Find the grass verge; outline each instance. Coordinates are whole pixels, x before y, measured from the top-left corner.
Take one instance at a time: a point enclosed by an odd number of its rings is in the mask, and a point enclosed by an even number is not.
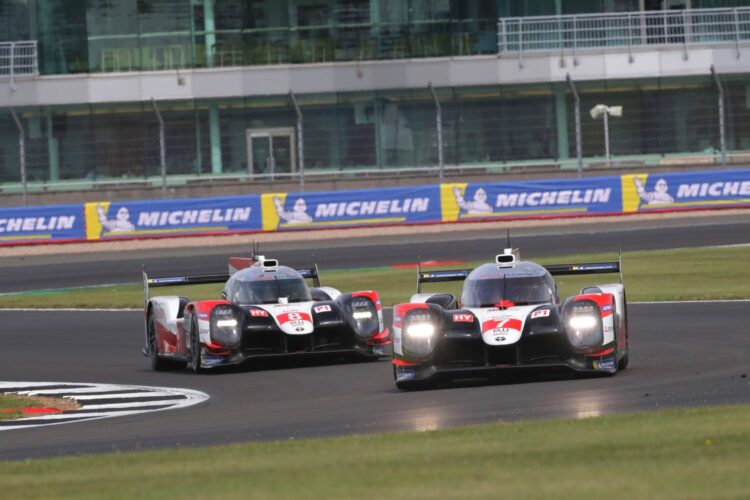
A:
[[[24,410],[46,408],[46,409],[65,410],[77,409],[79,406],[75,401],[59,398],[26,396],[13,396],[0,394],[0,420],[12,420],[23,417],[32,416],[24,413]]]
[[[745,471],[750,450],[750,405],[715,408],[688,409],[573,420],[492,424],[437,431],[359,436],[330,439],[247,444],[212,448],[114,454],[1,464],[0,471],[4,497],[13,498],[342,498],[573,498],[601,496],[605,498],[742,498],[750,491],[750,478]]]
[[[628,252],[623,259],[624,275],[629,301],[644,301],[724,299],[742,299],[750,295],[747,285],[750,280],[750,247],[727,247]],[[140,308],[143,302],[142,287],[138,284],[49,292],[36,292],[0,296],[0,308],[24,307],[77,308]],[[379,290],[384,306],[408,300],[415,291],[416,271],[412,269],[396,269],[379,267],[370,269],[322,271],[323,284],[347,291],[372,289]],[[182,295],[195,299],[218,298],[222,285],[197,285],[189,287],[169,287],[152,290],[156,295]],[[573,294],[584,285],[619,281],[616,275],[597,276],[559,277],[557,281],[563,297]],[[613,260],[618,257],[612,253],[576,255],[537,259],[542,264]],[[461,282],[428,285],[424,291],[450,291],[460,293]],[[474,267],[482,261],[467,263],[466,268]]]

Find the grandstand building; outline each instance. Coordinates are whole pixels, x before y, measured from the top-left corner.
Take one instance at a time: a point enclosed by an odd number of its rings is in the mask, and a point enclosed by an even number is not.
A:
[[[580,98],[580,144],[585,169],[597,167],[605,160],[603,123],[588,116],[594,105],[623,106],[623,117],[609,120],[613,163],[621,167],[692,163],[739,162],[750,148],[750,10],[747,0],[2,0],[0,7],[0,186],[4,192],[18,192],[24,163],[29,191],[89,188],[123,182],[160,185],[162,165],[170,185],[225,178],[251,185],[298,174],[345,177],[372,171],[431,170],[444,163],[446,171],[473,168],[496,172],[532,165],[564,170],[577,168],[576,95]]]

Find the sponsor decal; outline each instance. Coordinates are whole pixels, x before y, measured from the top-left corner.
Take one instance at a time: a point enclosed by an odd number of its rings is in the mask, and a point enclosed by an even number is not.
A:
[[[292,312],[288,313],[280,314],[277,318],[280,324],[292,323],[292,326],[296,326],[297,322],[301,325],[303,322],[312,322],[312,318],[309,314],[302,312]]]
[[[454,313],[453,316],[453,322],[466,322],[470,323],[474,321],[474,317],[472,314],[460,313]]]
[[[549,317],[550,313],[550,309],[543,309],[541,310],[537,310],[532,312],[531,317],[532,319],[544,317]]]
[[[201,364],[208,366],[213,366],[221,364],[225,361],[223,356],[218,356],[202,354],[201,359]]]
[[[93,202],[85,204],[86,228],[86,238],[91,239],[140,235],[152,235],[250,230],[259,230],[261,220],[259,195],[236,197],[120,202]]]
[[[209,314],[205,313],[199,313],[198,316],[199,319],[208,320],[209,318]]]
[[[750,173],[746,169],[732,170],[680,173],[650,174],[634,174],[622,176],[623,212],[643,211],[656,209],[690,207],[745,205],[750,204]]]
[[[612,310],[612,308],[611,304],[608,304],[602,307],[602,311],[607,312]]]
[[[409,380],[414,379],[416,375],[416,371],[412,368],[401,366],[396,366],[396,374],[398,380]]]
[[[614,212],[620,210],[620,177],[606,177],[583,180],[548,180],[517,183],[492,183],[476,184],[458,183],[441,185],[442,219],[444,221],[522,214],[536,215],[541,214],[601,212]]]
[[[518,333],[521,329],[522,323],[519,319],[513,318],[505,318],[497,320],[496,319],[485,321],[482,325],[482,330],[484,333],[491,332],[495,335],[507,335],[513,333]]]
[[[266,311],[261,309],[250,309],[249,311],[251,316],[254,317],[268,317],[269,315],[270,314]]]
[[[615,358],[613,357],[602,358],[602,359],[598,361],[593,361],[593,368],[599,370],[613,370],[616,365]]]
[[[68,239],[84,239],[85,233],[82,205],[61,205],[57,206],[23,207],[17,208],[0,208],[0,242],[15,241],[44,240],[48,241]]]
[[[331,192],[309,193],[267,193],[262,196],[263,230],[275,230],[280,228],[315,227],[323,227],[341,225],[375,224],[439,220],[438,186],[420,186],[416,187]]]
[[[313,310],[317,313],[329,312],[333,311],[330,305],[321,305],[319,306],[315,306]]]

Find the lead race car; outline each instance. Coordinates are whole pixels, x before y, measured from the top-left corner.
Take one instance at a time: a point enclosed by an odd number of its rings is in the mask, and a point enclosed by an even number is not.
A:
[[[612,374],[627,367],[629,354],[627,307],[625,290],[622,280],[620,261],[612,262],[544,266],[519,259],[518,251],[507,247],[494,261],[469,270],[423,272],[418,268],[417,294],[412,296],[409,303],[394,306],[393,324],[394,346],[393,365],[396,384],[401,390],[429,387],[444,375],[452,378],[486,376],[505,369],[565,367],[580,372],[598,372]],[[620,272],[620,283],[589,286],[561,303],[553,275],[599,274]],[[455,296],[443,293],[420,294],[422,283],[456,281],[464,280],[460,307]]]
[[[151,278],[143,271],[146,329],[144,355],[148,356],[153,369],[160,370],[191,365],[194,371],[239,363],[251,358],[305,355],[356,355],[376,360],[384,355],[384,347],[391,343],[390,331],[384,327],[381,303],[377,291],[362,291],[343,294],[334,288],[321,286],[317,267],[296,270],[279,264],[277,260],[255,255],[250,258],[230,258],[228,274]],[[149,297],[149,288],[178,285],[224,283],[222,300],[206,300],[192,301],[186,297],[174,296]],[[314,287],[309,289],[305,279],[312,280]]]

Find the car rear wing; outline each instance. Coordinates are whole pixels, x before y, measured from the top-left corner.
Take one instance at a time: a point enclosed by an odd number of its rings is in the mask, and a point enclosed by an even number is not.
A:
[[[620,273],[620,283],[623,283],[622,268],[622,254],[620,253],[618,261],[592,263],[570,264],[561,264],[544,266],[550,274],[554,276],[565,275],[580,275],[597,274]],[[417,268],[418,273],[417,288],[417,293],[421,293],[421,283],[431,283],[457,281],[464,281],[472,269],[449,270],[445,270],[422,272],[418,261]]]
[[[173,286],[207,284],[225,283],[232,275],[228,273],[198,275],[149,278],[144,266],[142,273],[143,275],[144,299],[144,303],[148,303],[149,297],[149,288]],[[312,279],[314,287],[320,287],[319,273],[317,263],[314,263],[312,268],[301,268],[295,270],[305,279]]]

